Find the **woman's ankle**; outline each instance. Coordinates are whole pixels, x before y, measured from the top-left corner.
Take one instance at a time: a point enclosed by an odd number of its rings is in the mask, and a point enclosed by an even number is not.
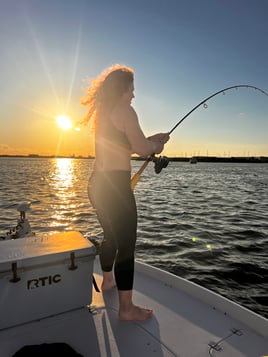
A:
[[[102,291],[106,291],[111,289],[115,287],[116,285],[116,284],[112,271],[110,272],[103,272],[103,279],[102,283],[101,288]]]

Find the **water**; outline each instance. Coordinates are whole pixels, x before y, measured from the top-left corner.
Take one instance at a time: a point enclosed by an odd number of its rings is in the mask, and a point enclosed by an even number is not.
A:
[[[148,263],[195,282],[225,296],[268,318],[268,261],[267,257],[268,245],[268,164],[199,163],[195,165],[183,162],[172,162],[158,175],[154,174],[153,163],[149,164],[135,190],[139,216],[137,248],[136,253],[137,260]],[[65,230],[78,230],[85,234],[98,234],[101,230],[87,196],[87,182],[92,166],[92,161],[85,159],[6,158],[0,158],[0,233],[5,232],[15,225],[18,215],[16,204],[27,201],[32,203],[32,212],[28,215],[34,232],[38,234],[45,232],[57,232]],[[134,173],[140,167],[141,162],[132,162]]]

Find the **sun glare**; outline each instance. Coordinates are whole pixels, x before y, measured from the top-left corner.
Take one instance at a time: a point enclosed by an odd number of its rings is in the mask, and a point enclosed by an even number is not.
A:
[[[69,117],[63,114],[58,116],[57,115],[56,120],[58,125],[61,129],[66,130],[70,129],[73,126],[71,121]]]

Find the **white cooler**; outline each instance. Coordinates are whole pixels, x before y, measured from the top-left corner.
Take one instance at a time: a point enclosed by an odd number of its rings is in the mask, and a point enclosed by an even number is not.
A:
[[[92,281],[94,260],[96,253],[95,246],[78,232],[71,231],[56,234],[7,240],[0,242],[0,329],[6,328],[81,307],[90,304],[92,300]]]

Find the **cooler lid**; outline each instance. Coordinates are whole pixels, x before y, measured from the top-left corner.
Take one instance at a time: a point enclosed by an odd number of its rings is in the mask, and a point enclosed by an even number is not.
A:
[[[95,246],[79,232],[75,231],[66,231],[68,232],[63,232],[31,237],[21,238],[10,240],[0,242],[0,264],[21,260],[63,253],[75,252],[76,256],[95,255]]]

